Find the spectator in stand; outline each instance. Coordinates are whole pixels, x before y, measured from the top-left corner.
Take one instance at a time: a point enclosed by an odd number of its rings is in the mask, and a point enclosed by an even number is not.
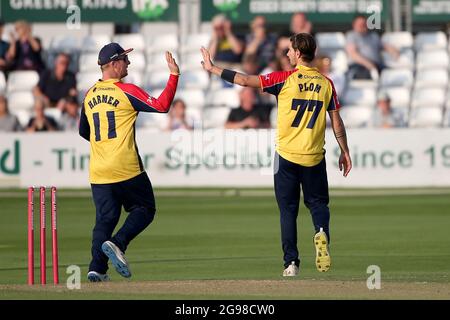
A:
[[[61,117],[59,121],[59,126],[60,130],[67,131],[78,131],[79,127],[80,114],[80,110],[78,102],[76,97],[72,96],[69,96],[64,99],[65,103],[64,108],[64,112]]]
[[[11,41],[8,53],[9,57],[12,61],[12,70],[33,70],[41,73],[45,68],[41,55],[42,48],[41,45],[40,40],[32,36],[31,26],[26,21],[17,21],[15,24],[15,29],[16,35],[11,32]]]
[[[287,51],[283,56],[279,57],[279,63],[281,72],[282,71],[289,71],[293,70],[296,66],[292,66],[291,62],[290,61],[288,56],[287,55]]]
[[[374,127],[381,128],[385,128],[400,127],[404,126],[403,120],[399,116],[394,114],[391,105],[391,100],[389,96],[385,92],[381,91],[378,97],[377,104],[377,108],[374,113],[373,122]]]
[[[258,63],[258,59],[255,55],[251,54],[253,55],[244,55],[242,62],[242,71],[247,74],[252,75],[258,75],[259,73],[260,66]]]
[[[332,61],[330,57],[323,55],[319,56],[318,55],[314,61],[315,68],[316,67],[317,68],[319,72],[329,78],[333,81],[336,92],[338,96],[343,92],[345,85],[345,76],[344,74],[340,74],[332,71]]]
[[[8,51],[9,51],[10,44],[2,39],[5,24],[4,21],[0,20],[0,71],[4,71],[3,72],[7,71],[8,67],[9,57]]]
[[[289,49],[290,37],[295,34],[302,33],[307,33],[311,34],[313,26],[311,22],[307,18],[305,14],[301,12],[296,12],[291,17],[290,26],[289,30],[284,31],[278,39],[276,53],[277,57],[280,57],[284,55],[283,53]]]
[[[186,106],[183,100],[179,99],[175,99],[173,102],[172,107],[169,112],[169,118],[168,125],[166,130],[170,131],[180,129],[192,130],[193,126],[189,124],[186,115]]]
[[[40,75],[40,79],[38,85],[34,89],[35,96],[44,100],[46,106],[55,107],[63,111],[65,104],[64,98],[71,96],[75,97],[77,95],[75,75],[70,71],[68,69],[70,62],[70,56],[64,53],[60,53],[56,58],[54,68],[53,70],[46,70]]]
[[[292,34],[304,33],[308,33],[311,34],[312,32],[312,27],[313,29],[312,23],[308,20],[306,15],[304,13],[298,12],[292,15],[290,23],[290,30]]]
[[[258,59],[258,63],[261,69],[265,68],[273,58],[275,56],[275,52],[277,41],[276,37],[272,34],[268,34],[266,26],[266,18],[263,16],[256,16],[252,21],[250,26],[251,33],[246,36],[246,48],[243,56],[252,55],[256,55]]]
[[[349,64],[349,79],[370,79],[377,80],[383,67],[381,52],[384,49],[395,58],[398,58],[399,52],[396,48],[387,44],[383,45],[378,34],[374,32],[369,32],[367,25],[367,20],[365,16],[360,15],[355,17],[352,24],[352,31],[347,32],[347,39],[346,50],[350,61]]]
[[[244,49],[244,43],[232,31],[232,24],[222,13],[213,18],[212,22],[213,32],[209,46],[209,51],[213,60],[218,61],[231,67],[241,62],[242,56]]]
[[[254,89],[249,87],[245,87],[239,92],[240,103],[239,107],[231,110],[227,121],[225,124],[226,129],[270,128],[270,115],[271,107],[258,103],[256,94]]]
[[[21,127],[19,122],[16,116],[9,113],[7,102],[6,98],[4,96],[0,95],[0,132],[8,132],[21,131]]]
[[[52,117],[46,116],[44,111],[45,109],[44,100],[37,98],[35,101],[34,111],[35,113],[34,117],[31,118],[27,126],[26,131],[29,132],[57,131],[58,127],[56,121]]]

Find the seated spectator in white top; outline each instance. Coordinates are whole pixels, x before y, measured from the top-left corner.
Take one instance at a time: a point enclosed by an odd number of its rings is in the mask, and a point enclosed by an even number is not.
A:
[[[58,130],[58,126],[56,122],[52,117],[46,116],[44,111],[45,109],[44,101],[41,99],[36,99],[34,109],[35,115],[30,120],[25,131],[30,132],[35,132],[54,131]]]
[[[240,106],[231,110],[224,128],[229,129],[270,128],[270,116],[271,106],[263,105],[258,102],[256,94],[253,88],[245,87],[239,92]]]
[[[251,33],[246,36],[246,47],[244,55],[255,55],[258,59],[258,63],[260,67],[260,71],[268,65],[275,55],[275,51],[277,42],[276,36],[268,33],[266,25],[266,18],[263,16],[256,16],[252,21],[250,25]]]
[[[212,22],[213,32],[209,46],[209,51],[212,59],[219,62],[229,64],[240,64],[244,50],[244,42],[235,35],[232,30],[232,24],[223,14],[219,14],[213,18]]]
[[[21,127],[19,122],[16,116],[9,113],[7,102],[6,98],[4,96],[0,96],[0,132],[8,132],[21,131]]]
[[[390,53],[393,57],[398,58],[400,52],[395,48],[387,44],[383,45],[378,34],[374,32],[370,32],[367,25],[367,18],[361,15],[354,18],[352,25],[352,31],[347,32],[347,40],[346,49],[349,60],[349,78],[360,79],[370,79],[377,80],[380,72],[383,67],[381,51],[385,50]]]
[[[79,129],[80,109],[78,103],[77,98],[70,96],[68,96],[65,100],[64,112],[61,117],[59,121],[59,126],[60,130],[67,131],[78,131]]]
[[[68,69],[70,62],[70,56],[64,53],[60,53],[56,58],[53,70],[46,70],[42,73],[41,73],[39,82],[34,91],[35,96],[44,100],[46,106],[55,107],[63,111],[65,103],[64,98],[70,96],[75,96],[77,95],[75,75],[70,71]]]
[[[377,103],[377,107],[374,113],[373,120],[373,126],[378,128],[382,128],[403,127],[404,125],[403,120],[397,115],[395,115],[391,107],[391,100],[389,96],[384,92],[380,92]]]
[[[186,112],[186,105],[183,100],[179,99],[175,99],[169,112],[169,116],[168,125],[166,129],[166,130],[171,131],[179,129],[184,129],[189,130],[193,129],[193,126],[188,122],[191,122],[187,119]]]

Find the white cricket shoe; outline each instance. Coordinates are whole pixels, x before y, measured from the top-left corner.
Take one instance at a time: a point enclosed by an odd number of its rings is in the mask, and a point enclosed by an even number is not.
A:
[[[101,274],[95,271],[89,271],[87,275],[88,280],[91,282],[107,282],[111,280],[107,274]]]
[[[127,278],[131,277],[131,272],[127,261],[123,253],[113,242],[109,241],[105,241],[102,245],[102,250],[105,254],[108,257],[118,273],[124,277]]]
[[[290,265],[286,268],[284,269],[283,273],[283,277],[293,277],[298,275],[299,271],[299,266],[298,268],[293,260]]]

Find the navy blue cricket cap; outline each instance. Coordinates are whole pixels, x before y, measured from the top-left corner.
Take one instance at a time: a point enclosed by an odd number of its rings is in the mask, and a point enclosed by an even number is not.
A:
[[[112,61],[114,61],[119,60],[122,56],[126,55],[132,51],[133,51],[133,48],[132,48],[125,50],[117,43],[109,43],[102,48],[99,53],[98,62],[99,66],[104,65]]]

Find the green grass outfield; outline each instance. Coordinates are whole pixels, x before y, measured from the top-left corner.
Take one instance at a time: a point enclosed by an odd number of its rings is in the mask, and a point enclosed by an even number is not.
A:
[[[399,192],[388,190],[335,190],[330,200],[332,269],[327,273],[318,273],[314,267],[313,231],[310,214],[302,204],[299,219],[299,246],[302,258],[300,277],[293,279],[281,278],[282,266],[278,210],[271,190],[189,189],[159,189],[155,192],[158,210],[155,220],[129,247],[127,255],[133,274],[131,281],[122,278],[111,268],[112,283],[106,284],[88,284],[85,279],[90,258],[91,233],[95,216],[93,203],[88,190],[60,192],[58,199],[58,224],[61,285],[55,288],[51,283],[46,288],[26,286],[27,266],[26,190],[0,191],[0,299],[340,299],[417,298],[450,299],[450,189],[440,189],[435,192],[415,190]],[[82,272],[81,290],[68,290],[65,286],[67,265],[79,265]],[[382,290],[368,290],[366,286],[368,265],[377,265],[381,268]],[[35,222],[36,271],[35,276],[39,282],[38,257],[38,218]],[[47,219],[47,247],[51,248],[49,226],[50,219]],[[53,280],[50,266],[47,273],[48,283]],[[51,263],[51,254],[49,250],[47,265]]]

